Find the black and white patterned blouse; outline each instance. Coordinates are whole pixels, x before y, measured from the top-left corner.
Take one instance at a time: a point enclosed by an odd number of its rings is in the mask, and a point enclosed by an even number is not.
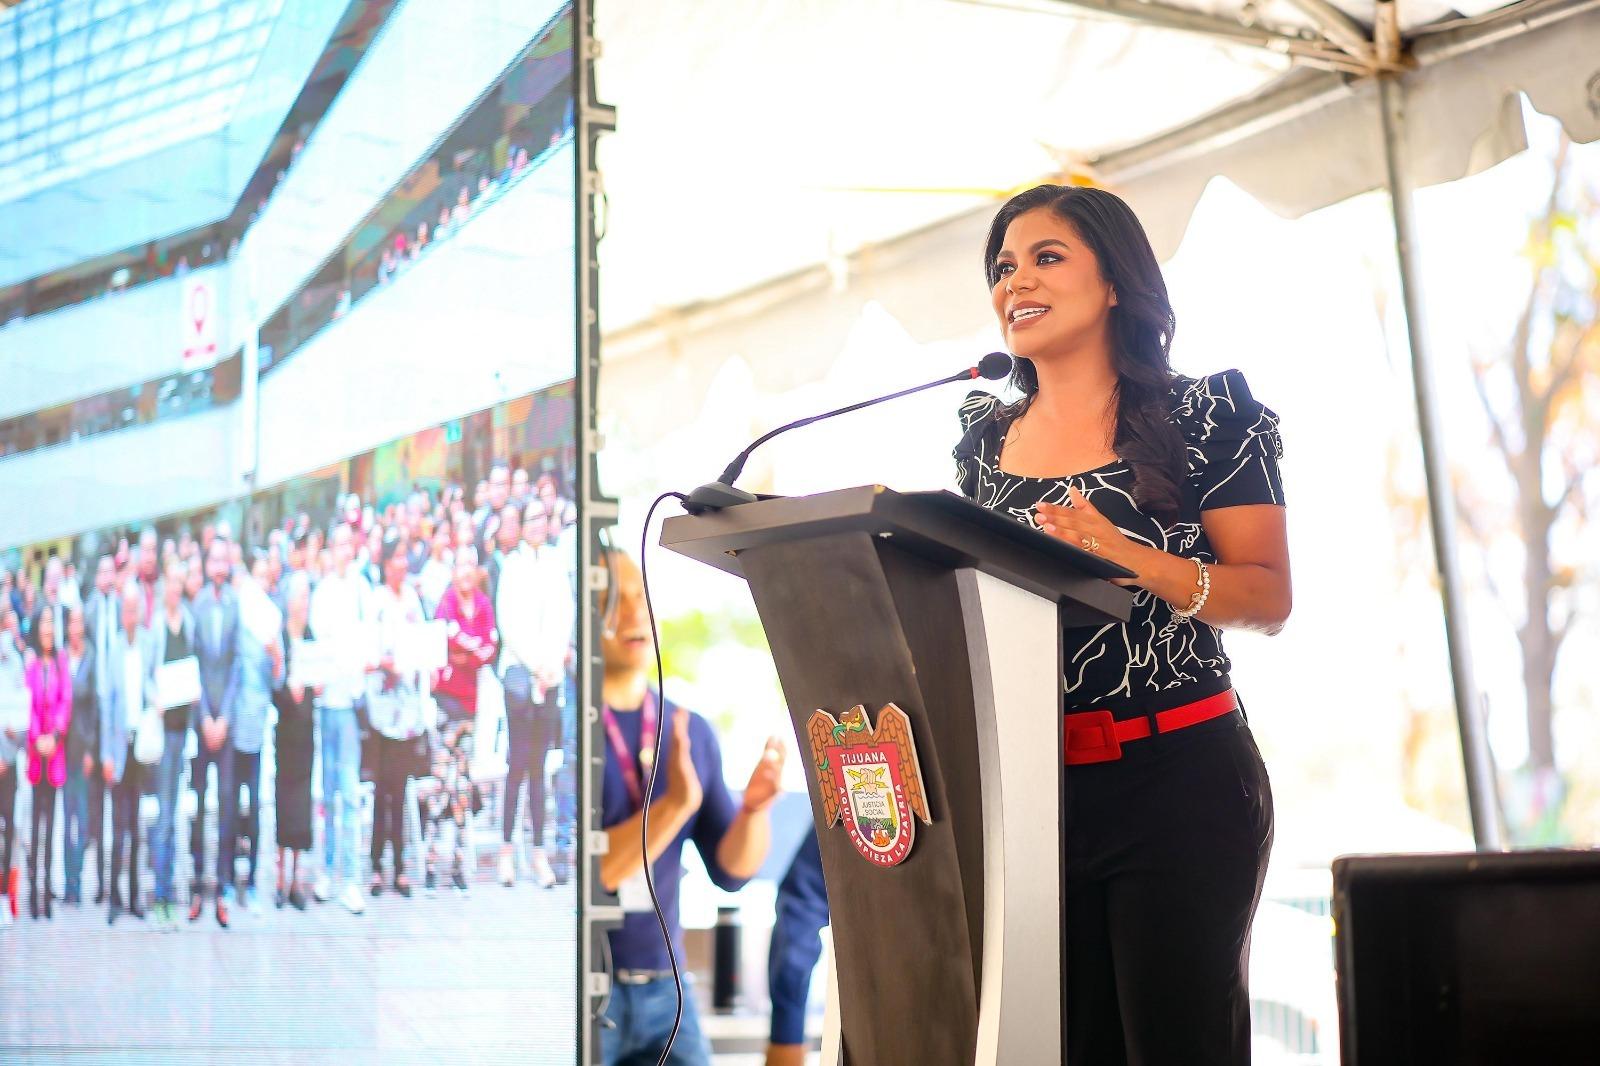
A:
[[[1129,538],[1173,554],[1210,563],[1217,561],[1200,521],[1201,510],[1251,504],[1284,504],[1279,462],[1283,453],[1277,415],[1254,399],[1240,371],[1230,370],[1197,379],[1175,375],[1171,389],[1172,417],[1186,443],[1188,475],[1180,491],[1181,507],[1175,523],[1167,527],[1134,506],[1132,467],[1120,460],[1068,477],[1036,479],[1000,471],[999,458],[1009,419],[999,398],[979,390],[969,394],[959,411],[964,434],[954,451],[961,491],[981,506],[1037,526],[1032,508],[1040,502],[1068,505],[1068,486],[1074,486]],[[1197,619],[1174,622],[1170,604],[1146,589],[1136,588],[1129,623],[1064,628],[1064,685],[1067,709],[1110,706],[1129,699],[1139,701],[1163,690],[1199,683],[1213,688],[1231,669],[1217,629]]]

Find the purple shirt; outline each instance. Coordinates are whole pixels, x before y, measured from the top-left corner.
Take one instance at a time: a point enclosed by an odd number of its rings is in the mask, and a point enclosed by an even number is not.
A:
[[[749,879],[732,877],[718,863],[715,851],[740,809],[723,781],[720,748],[710,724],[698,714],[691,714],[689,728],[691,755],[704,793],[700,807],[654,863],[655,886],[682,968],[685,957],[679,913],[679,885],[682,874],[682,847],[692,838],[714,883],[725,891],[736,891]],[[626,913],[621,926],[609,933],[614,969],[665,970],[671,968],[654,912]],[[602,827],[608,828],[623,822],[636,813],[621,769],[607,739],[602,788]],[[666,793],[675,738],[671,724],[675,706],[667,701],[659,726],[661,737],[661,761],[651,797],[658,799]],[[636,710],[615,712],[627,748],[637,757],[642,715]],[[648,773],[641,768],[641,786],[648,781]],[[637,840],[626,846],[638,847]]]

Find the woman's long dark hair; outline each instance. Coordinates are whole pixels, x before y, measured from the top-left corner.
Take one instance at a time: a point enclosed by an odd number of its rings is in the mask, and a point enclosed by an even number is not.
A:
[[[1142,225],[1127,204],[1114,194],[1095,188],[1043,184],[1013,197],[1002,206],[991,224],[984,253],[984,272],[991,290],[1000,280],[997,258],[1012,220],[1025,212],[1045,206],[1069,224],[1094,253],[1103,279],[1111,285],[1118,301],[1111,309],[1113,367],[1118,377],[1113,448],[1133,469],[1135,503],[1146,513],[1170,523],[1180,512],[1179,486],[1186,466],[1184,442],[1171,418],[1169,350],[1175,328],[1175,318],[1160,269]],[[1010,384],[1023,394],[1006,412],[1011,420],[1025,413],[1039,390],[1037,372],[1031,360],[1017,357]]]
[[[48,605],[41,605],[35,612],[29,637],[29,641],[36,655],[42,658],[46,656],[42,636],[44,621],[47,617],[51,625],[52,639],[52,646],[48,654],[51,659],[58,657],[62,647],[62,634],[57,631],[53,609]]]

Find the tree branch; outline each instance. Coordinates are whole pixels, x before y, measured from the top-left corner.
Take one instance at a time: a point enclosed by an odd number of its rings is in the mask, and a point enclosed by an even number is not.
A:
[[[1484,526],[1477,521],[1476,509],[1463,500],[1461,492],[1455,491],[1454,495],[1458,501],[1455,510],[1458,519],[1466,528],[1469,537],[1479,548],[1479,568],[1493,599],[1505,609],[1509,601],[1503,595],[1488,561],[1491,538]]]
[[[1471,367],[1474,386],[1490,428],[1495,446],[1506,466],[1508,472],[1515,478],[1520,453],[1513,449],[1500,419],[1489,396],[1485,378],[1486,368],[1480,368],[1475,361]]]
[[[1589,469],[1580,469],[1570,476],[1563,490],[1550,509],[1553,513],[1558,513],[1573,499],[1579,497],[1588,479]]]
[[[1544,406],[1547,411],[1554,399],[1567,384],[1569,384],[1581,363],[1581,356],[1592,334],[1600,333],[1600,326],[1592,325],[1588,328],[1575,331],[1571,341],[1559,355],[1553,354],[1551,362],[1551,373],[1544,399]],[[1559,342],[1554,340],[1552,344],[1553,349]]]

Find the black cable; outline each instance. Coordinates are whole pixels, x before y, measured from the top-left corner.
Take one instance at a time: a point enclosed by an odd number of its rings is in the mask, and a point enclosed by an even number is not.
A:
[[[614,979],[614,970],[609,941],[609,934],[601,936],[600,941],[603,958],[602,970],[608,977],[607,989],[599,1004],[594,1009],[593,1016],[603,1027],[614,1030],[618,1027],[613,1020],[605,1016],[612,998],[612,987],[611,983]]]
[[[674,946],[657,893],[648,847],[648,826],[656,779],[661,760],[662,740],[667,728],[666,702],[664,692],[664,676],[659,637],[649,585],[646,559],[651,523],[657,507],[668,498],[675,498],[681,503],[688,499],[684,494],[670,491],[657,496],[647,511],[642,534],[639,562],[657,672],[657,696],[660,706],[658,725],[654,739],[655,746],[647,782],[644,788],[640,846],[643,859],[646,883],[666,949],[673,976],[675,999],[675,1011],[673,1025],[656,1066],[666,1066],[681,1025],[684,1009],[682,978]]]

